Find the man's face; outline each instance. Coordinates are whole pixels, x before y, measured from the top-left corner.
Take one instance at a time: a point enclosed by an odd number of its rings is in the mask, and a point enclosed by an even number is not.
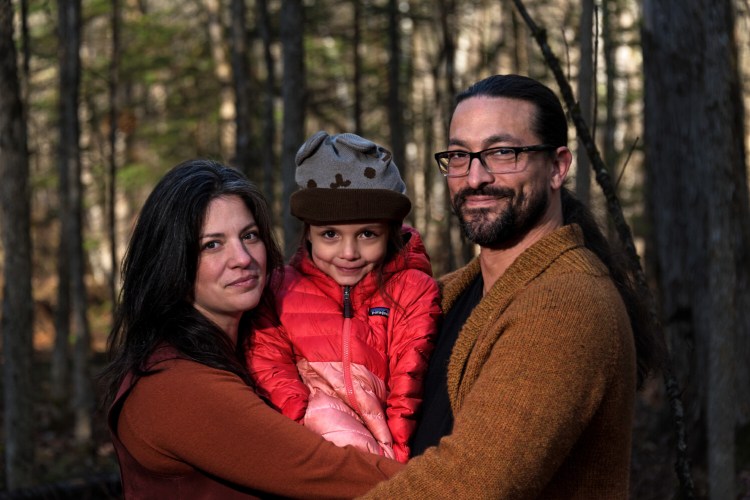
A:
[[[548,217],[551,178],[554,173],[554,162],[550,158],[550,152],[521,152],[517,158],[520,172],[497,174],[489,173],[476,158],[471,162],[468,175],[461,177],[448,177],[447,181],[454,210],[468,239],[484,247],[502,247],[516,243]],[[536,111],[535,105],[527,101],[516,99],[482,97],[467,98],[458,105],[453,115],[450,128],[448,149],[475,152],[494,147],[539,145],[542,141],[531,131],[531,123]]]

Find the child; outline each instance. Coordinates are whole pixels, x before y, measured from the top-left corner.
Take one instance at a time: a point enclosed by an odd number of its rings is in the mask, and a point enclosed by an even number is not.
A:
[[[276,288],[276,311],[264,311],[248,344],[247,361],[258,391],[283,413],[340,446],[350,445],[405,462],[409,457],[409,445],[422,395],[423,382],[440,312],[438,286],[431,276],[431,265],[417,231],[401,225],[411,206],[397,168],[387,150],[354,134],[329,135],[321,130],[307,140],[296,154],[296,182],[301,188],[290,197],[290,212],[305,223],[302,241]]]

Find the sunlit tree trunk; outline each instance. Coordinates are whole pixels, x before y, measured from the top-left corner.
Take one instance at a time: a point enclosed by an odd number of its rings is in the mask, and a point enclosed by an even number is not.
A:
[[[280,34],[283,50],[283,68],[282,94],[284,111],[282,133],[283,134],[281,160],[283,190],[282,199],[286,201],[297,188],[294,177],[296,168],[295,161],[296,152],[305,140],[305,118],[306,92],[303,37],[304,25],[304,13],[302,0],[282,0]],[[300,224],[285,208],[283,218],[285,254],[288,258],[297,247]]]
[[[33,346],[33,300],[31,282],[31,259],[29,165],[26,128],[16,61],[17,54],[13,38],[13,9],[10,0],[0,0],[0,180],[0,233],[2,238],[4,279],[0,328],[2,332],[3,352],[4,436],[5,480],[8,490],[33,485],[34,453],[34,433],[33,400],[36,393],[31,381]]]
[[[744,119],[734,31],[734,13],[732,0],[644,0],[642,32],[645,78],[645,140],[649,193],[660,284],[663,319],[675,362],[675,372],[685,390],[688,436],[692,438],[693,462],[707,468],[710,499],[735,499],[735,431],[738,423],[747,423],[748,410],[747,361],[750,357],[746,344],[750,333],[750,220],[744,142]]]
[[[208,32],[214,66],[214,75],[221,84],[219,111],[219,138],[222,157],[226,160],[233,157],[235,153],[235,104],[232,86],[231,68],[225,44],[224,26],[221,19],[222,5],[221,0],[202,0],[207,11]]]

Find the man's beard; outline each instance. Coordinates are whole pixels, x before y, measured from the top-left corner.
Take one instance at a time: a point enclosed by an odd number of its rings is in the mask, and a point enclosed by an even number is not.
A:
[[[549,200],[546,190],[532,191],[529,196],[522,192],[517,192],[510,188],[485,186],[479,189],[467,188],[460,191],[453,197],[453,207],[459,219],[461,228],[466,236],[470,241],[483,247],[495,247],[516,241],[526,234],[540,221],[547,209]],[[493,196],[500,202],[503,198],[507,198],[507,206],[498,213],[496,208],[462,209],[467,197],[472,195]]]

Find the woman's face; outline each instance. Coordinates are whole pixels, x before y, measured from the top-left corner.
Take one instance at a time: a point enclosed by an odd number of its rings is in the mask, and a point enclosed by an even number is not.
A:
[[[260,238],[257,225],[253,215],[239,196],[230,195],[216,198],[209,203],[199,239],[200,249],[194,291],[194,307],[200,312],[220,326],[231,338],[236,338],[237,325],[243,313],[256,307],[260,300],[266,282],[266,250],[264,242]]]

